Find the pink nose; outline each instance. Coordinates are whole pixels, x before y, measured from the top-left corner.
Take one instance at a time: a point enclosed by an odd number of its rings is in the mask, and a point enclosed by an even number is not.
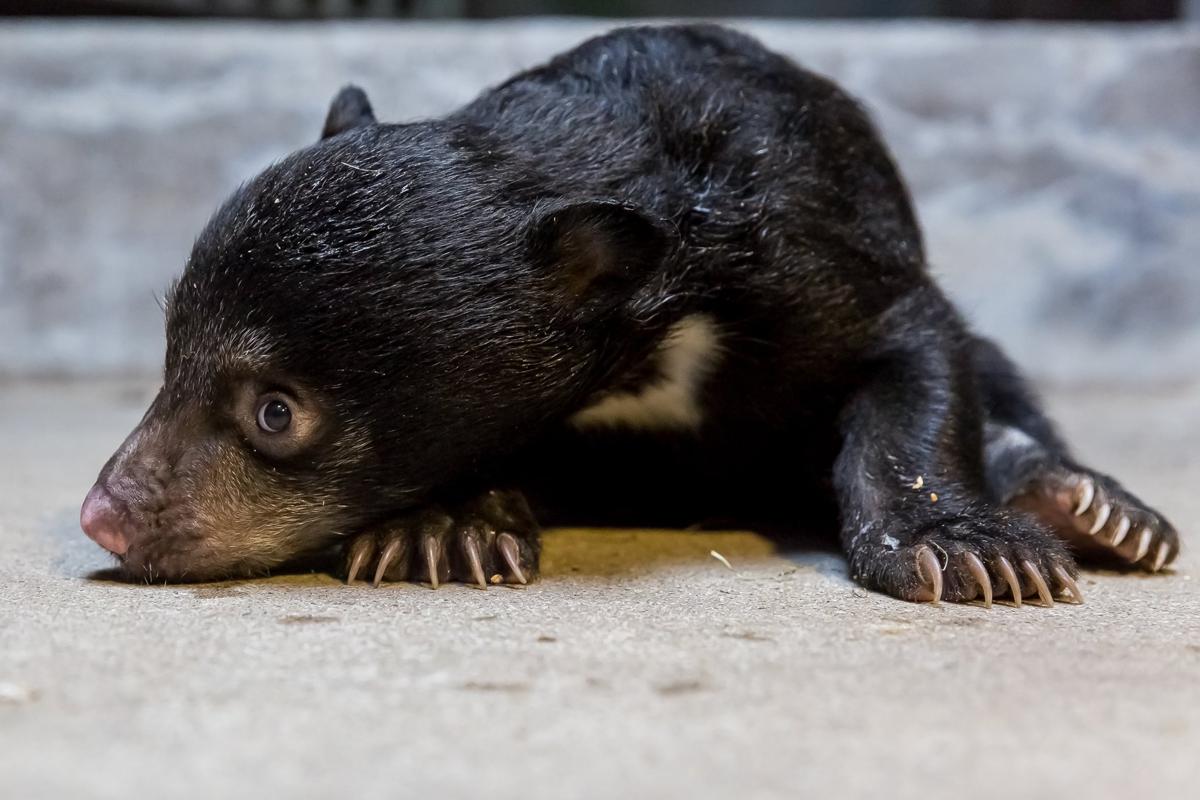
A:
[[[86,535],[111,553],[121,555],[127,551],[129,544],[125,531],[126,523],[116,501],[102,485],[96,484],[87,494],[81,510],[81,526]]]

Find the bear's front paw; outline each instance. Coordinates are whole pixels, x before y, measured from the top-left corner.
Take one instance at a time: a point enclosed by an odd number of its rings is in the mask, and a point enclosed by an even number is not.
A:
[[[1018,608],[1024,597],[1038,597],[1043,606],[1053,606],[1055,596],[1066,593],[1073,602],[1082,602],[1082,595],[1073,577],[1078,574],[1073,561],[1061,542],[1023,514],[985,510],[967,515],[890,527],[885,522],[870,526],[857,538],[851,554],[852,573],[859,582],[905,600],[924,602],[981,600],[984,606],[990,607],[994,598],[1008,596]]]
[[[1111,557],[1149,572],[1157,572],[1170,565],[1178,554],[1180,545],[1178,532],[1162,515],[1145,504],[1111,477],[1085,469],[1063,466],[1040,473],[1009,502],[1014,506],[1035,513],[1071,544],[1083,559]]]
[[[345,547],[345,571],[348,584],[360,575],[371,576],[375,586],[384,581],[403,581],[426,582],[436,589],[442,582],[455,581],[474,584],[483,590],[491,583],[526,584],[536,576],[540,549],[539,527],[521,492],[492,490],[455,509],[433,506],[420,509],[356,535]]]

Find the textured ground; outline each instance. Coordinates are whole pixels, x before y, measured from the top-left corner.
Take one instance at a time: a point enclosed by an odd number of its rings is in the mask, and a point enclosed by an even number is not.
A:
[[[148,393],[135,385],[93,383],[0,385],[0,782],[7,797],[423,796],[428,797],[848,797],[1190,797],[1200,777],[1200,613],[1193,523],[1200,515],[1200,388],[1052,392],[1052,404],[1085,457],[1119,474],[1184,528],[1186,553],[1173,574],[1151,577],[1085,574],[1086,605],[1017,609],[910,605],[856,589],[834,552],[779,553],[771,542],[748,533],[560,531],[547,537],[544,581],[525,590],[343,586],[328,577],[302,577],[188,587],[134,587],[88,577],[107,560],[76,528],[76,507],[100,464],[139,416]],[[713,549],[729,559],[731,571],[708,554]]]

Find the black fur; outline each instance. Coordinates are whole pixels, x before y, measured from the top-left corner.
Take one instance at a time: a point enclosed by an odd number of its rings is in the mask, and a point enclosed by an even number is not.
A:
[[[341,509],[327,527],[341,533],[374,530],[417,506],[456,508],[492,486],[519,486],[549,521],[686,524],[711,518],[769,519],[795,525],[831,518],[834,499],[853,575],[866,584],[913,600],[927,596],[933,579],[918,567],[921,549],[935,549],[945,573],[945,596],[962,600],[979,592],[959,555],[1029,563],[1053,584],[1056,566],[1074,571],[1063,544],[1032,516],[1002,505],[1038,474],[1067,462],[1065,448],[999,350],[975,337],[926,272],[921,236],[902,180],[864,111],[838,87],[727,29],[695,26],[624,29],[602,37],[515,77],[445,118],[402,125],[378,125],[363,92],[349,87],[333,102],[320,143],[286,158],[240,189],[207,225],[170,300],[165,393],[174,407],[198,407],[212,420],[203,436],[233,427],[224,398],[241,368],[269,384],[308,387],[321,410],[320,436],[299,456],[276,460],[258,453],[255,467],[299,493],[319,486]],[[673,323],[705,314],[720,330],[721,363],[699,389],[704,421],[697,430],[648,434],[576,430],[567,419],[606,392],[652,380],[657,349]],[[985,460],[985,427],[1022,429],[1037,445],[1032,459],[1001,449]],[[232,367],[229,351],[250,330],[268,344],[268,366]]]

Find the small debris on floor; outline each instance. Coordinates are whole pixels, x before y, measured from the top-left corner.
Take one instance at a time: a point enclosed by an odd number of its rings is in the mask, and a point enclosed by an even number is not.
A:
[[[0,682],[0,704],[17,705],[35,701],[38,697],[38,693],[36,689],[19,685],[14,683]]]
[[[470,681],[461,685],[460,689],[471,691],[491,692],[514,693],[527,692],[529,688],[528,684],[517,682],[475,681]]]
[[[681,680],[655,687],[657,692],[662,695],[669,696],[687,694],[704,690],[707,688],[700,680]]]
[[[739,639],[748,641],[763,642],[771,642],[775,641],[772,637],[766,636],[753,631],[736,631],[732,632],[725,632],[720,635],[725,638]]]

